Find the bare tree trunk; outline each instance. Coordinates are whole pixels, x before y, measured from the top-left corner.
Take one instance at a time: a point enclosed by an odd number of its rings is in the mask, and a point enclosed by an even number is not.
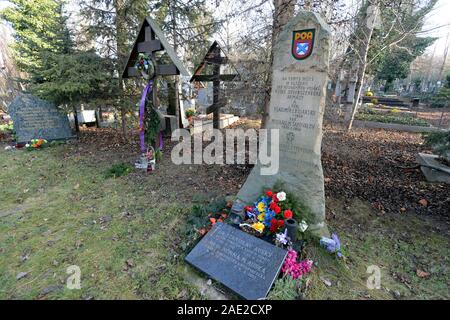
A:
[[[170,0],[169,3],[169,9],[171,17],[172,32],[173,42],[173,48],[175,52],[177,52],[178,46],[178,39],[176,29],[177,28],[177,24],[174,4],[175,0]],[[175,111],[175,115],[177,118],[178,124],[181,129],[183,126],[182,120],[182,116],[180,113],[179,89],[179,76],[174,76],[174,95]]]
[[[360,46],[359,50],[359,54],[360,62],[357,74],[356,93],[352,106],[352,112],[350,120],[347,129],[349,131],[351,131],[354,120],[359,104],[359,100],[361,95],[364,82],[364,78],[367,66],[367,57],[374,29],[374,25],[372,23],[369,27],[366,22],[368,17],[366,12],[364,16],[364,20],[362,24],[362,33],[365,37],[365,42]],[[363,9],[367,10],[367,8]]]
[[[115,18],[117,49],[117,62],[119,78],[118,81],[118,100],[121,117],[122,134],[125,141],[128,141],[127,122],[126,115],[127,111],[126,106],[122,105],[123,86],[122,71],[124,66],[124,62],[127,56],[127,50],[126,41],[127,37],[126,30],[126,19],[125,14],[124,0],[114,0],[114,7],[116,11],[116,20]]]
[[[80,131],[78,119],[77,115],[78,116],[77,110],[75,105],[73,105],[72,108],[74,116],[74,120],[75,130],[78,134]]]
[[[285,24],[293,17],[294,13],[295,6],[296,0],[273,0],[274,8],[272,34],[272,43],[271,48],[269,68],[265,83],[265,87],[264,108],[262,119],[261,128],[265,128],[267,123],[267,118],[269,113],[270,101],[271,86],[271,82],[273,59],[273,52],[277,37],[282,30]]]

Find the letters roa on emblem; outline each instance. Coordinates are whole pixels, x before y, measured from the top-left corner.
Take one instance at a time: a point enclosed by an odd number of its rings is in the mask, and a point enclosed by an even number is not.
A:
[[[315,36],[315,29],[307,29],[303,30],[293,31],[292,54],[294,58],[298,60],[302,60],[308,58],[311,54],[313,49]]]

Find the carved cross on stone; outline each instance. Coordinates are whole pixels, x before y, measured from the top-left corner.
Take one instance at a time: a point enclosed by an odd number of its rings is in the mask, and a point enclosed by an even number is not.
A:
[[[217,129],[219,128],[220,112],[220,108],[224,107],[225,103],[226,103],[224,99],[220,97],[220,81],[235,81],[239,79],[239,74],[220,74],[220,66],[223,65],[228,64],[228,58],[222,55],[223,51],[215,40],[207,52],[203,60],[196,69],[193,76],[191,77],[190,82],[196,81],[201,82],[213,81],[213,104],[207,108],[206,113],[213,113],[213,127]],[[201,74],[206,65],[213,65],[213,70],[211,75],[203,75]]]

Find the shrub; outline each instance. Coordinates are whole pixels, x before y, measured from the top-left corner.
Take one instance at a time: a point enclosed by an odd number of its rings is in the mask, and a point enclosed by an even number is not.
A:
[[[186,110],[185,111],[186,118],[187,116],[188,118],[193,116],[197,113],[196,112],[194,108],[191,108]]]
[[[132,171],[132,166],[126,163],[121,163],[117,164],[114,164],[111,168],[106,171],[105,177],[108,178],[115,178],[127,175],[128,173]]]
[[[0,132],[9,133],[13,133],[14,129],[13,127],[13,123],[12,122],[10,123],[4,124],[0,124]]]
[[[390,112],[395,114],[400,112],[400,110],[396,108],[394,108],[390,110]]]
[[[431,147],[435,153],[442,157],[447,158],[450,153],[450,131],[446,131],[448,132],[435,132],[424,135],[426,145]]]
[[[390,123],[408,125],[427,127],[430,127],[429,123],[421,119],[408,116],[404,116],[385,114],[375,113],[377,114],[358,113],[354,119],[365,121],[372,121],[384,123]]]
[[[371,100],[371,103],[375,105],[376,105],[380,102],[377,101],[379,100],[375,98]]]
[[[366,91],[365,94],[365,96],[370,97],[374,96],[372,95],[374,94],[370,91]]]

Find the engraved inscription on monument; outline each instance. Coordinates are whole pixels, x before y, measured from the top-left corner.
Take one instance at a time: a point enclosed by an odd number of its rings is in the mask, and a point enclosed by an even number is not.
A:
[[[241,296],[247,299],[257,299],[264,298],[270,289],[280,270],[288,251],[274,246],[269,243],[241,231],[229,225],[221,223],[217,223],[209,232],[186,257],[186,261],[226,286]]]
[[[13,121],[17,139],[17,142],[27,142],[35,138],[43,138],[49,140],[72,138],[72,134],[67,116],[64,114],[59,112],[53,104],[31,95],[20,94],[12,102],[8,111]]]
[[[250,203],[256,200],[261,190],[261,186],[271,187],[278,181],[284,182],[287,190],[298,198],[311,211],[311,216],[308,222],[311,231],[326,235],[324,182],[321,160],[322,124],[325,105],[326,87],[328,70],[330,29],[317,13],[305,11],[300,11],[297,16],[287,23],[277,38],[273,49],[274,53],[271,94],[267,129],[278,130],[279,136],[279,143],[276,147],[279,155],[279,172],[273,175],[261,175],[261,164],[257,164],[252,171],[237,196],[239,202]]]

